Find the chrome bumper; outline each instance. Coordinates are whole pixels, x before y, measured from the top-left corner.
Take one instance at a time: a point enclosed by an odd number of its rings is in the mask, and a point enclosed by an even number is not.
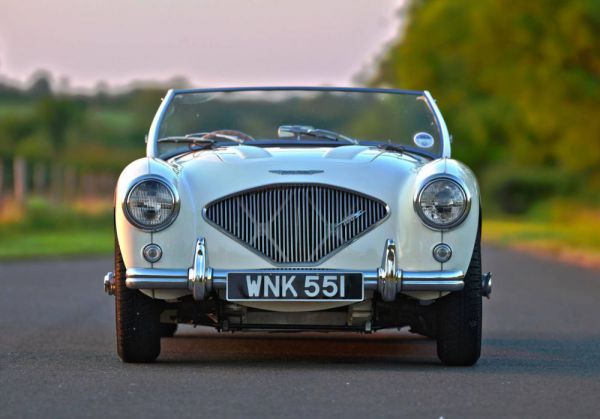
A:
[[[226,289],[228,274],[237,272],[252,273],[291,274],[305,272],[312,272],[316,270],[305,271],[298,269],[244,270],[226,270],[207,267],[205,239],[201,238],[197,240],[193,266],[188,269],[166,269],[132,268],[126,270],[126,287],[133,289],[173,289],[190,290],[195,300],[204,300],[212,290]],[[325,270],[334,273],[348,273],[353,272],[362,274],[365,290],[377,290],[384,301],[394,301],[398,293],[410,291],[426,291],[449,292],[462,290],[464,273],[460,270],[438,271],[407,271],[396,268],[396,246],[393,240],[387,240],[382,267],[371,270]],[[114,287],[107,286],[105,281],[105,289]]]

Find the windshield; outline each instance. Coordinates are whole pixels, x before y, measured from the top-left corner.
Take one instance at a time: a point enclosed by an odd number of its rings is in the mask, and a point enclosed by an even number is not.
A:
[[[166,158],[185,151],[223,144],[237,145],[278,146],[311,145],[337,146],[357,144],[396,144],[408,152],[414,152],[434,158],[442,154],[443,146],[439,127],[435,115],[424,93],[389,90],[348,89],[299,90],[295,89],[235,90],[217,91],[213,90],[175,91],[168,96],[150,138],[158,139],[155,154],[159,158]]]

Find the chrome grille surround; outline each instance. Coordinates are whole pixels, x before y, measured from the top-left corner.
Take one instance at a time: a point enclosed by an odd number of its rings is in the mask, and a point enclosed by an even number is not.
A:
[[[317,265],[381,223],[389,216],[390,210],[384,202],[372,197],[358,192],[329,185],[315,184],[282,183],[263,186],[242,191],[224,197],[207,204],[203,211],[203,216],[209,223],[263,257],[275,265]]]

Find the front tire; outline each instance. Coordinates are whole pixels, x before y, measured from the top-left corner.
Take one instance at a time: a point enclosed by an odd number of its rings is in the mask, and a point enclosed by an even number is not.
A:
[[[472,366],[480,359],[482,327],[481,262],[481,248],[480,244],[481,234],[481,215],[474,248],[470,264],[464,279],[464,287],[462,291],[452,293],[439,300],[438,316],[437,354],[443,364],[451,366]]]
[[[161,323],[160,326],[160,333],[161,337],[173,337],[178,328],[178,324],[174,323]]]
[[[138,291],[127,288],[125,283],[126,277],[124,264],[118,242],[115,238],[115,290],[116,324],[117,352],[123,362],[132,363],[146,363],[154,361],[160,353],[160,339],[161,335],[160,312],[159,304],[154,300]]]

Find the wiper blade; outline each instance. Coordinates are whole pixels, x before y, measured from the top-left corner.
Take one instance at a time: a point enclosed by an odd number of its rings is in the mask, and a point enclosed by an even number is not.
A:
[[[205,138],[202,136],[195,136],[187,135],[185,136],[171,136],[158,139],[157,142],[160,143],[166,142],[171,143],[180,143],[197,144],[195,143],[204,144],[215,144],[216,140]]]
[[[388,151],[393,151],[404,154],[413,154],[429,158],[436,158],[433,154],[423,151],[419,150],[399,144],[393,143],[381,143],[377,144],[377,148]]]
[[[220,143],[217,139],[221,139],[239,144],[243,144],[246,140],[234,134],[216,132],[201,132],[197,133],[192,133],[182,136],[170,136],[161,138],[156,141],[159,143],[181,143],[187,145],[187,149],[175,150],[162,157],[166,158],[170,158],[180,154],[195,151],[210,149],[214,146]]]
[[[299,125],[283,125],[278,128],[278,133],[279,137],[287,137],[296,135],[298,141],[302,135],[309,136],[337,141],[343,140],[352,144],[359,144],[358,140],[347,136],[343,134],[328,130],[316,128],[311,126]]]
[[[174,156],[194,151],[198,151],[210,149],[216,144],[215,140],[189,135],[184,136],[174,136],[166,137],[158,139],[158,143],[179,143],[186,144],[188,148],[180,148],[164,155],[162,158],[167,159],[174,157]]]
[[[218,132],[200,132],[198,133],[194,133],[188,134],[184,136],[175,136],[165,137],[158,140],[158,142],[169,142],[176,143],[180,142],[189,143],[209,143],[214,144],[217,142],[216,138],[241,144],[245,143],[245,139],[233,134]]]
[[[406,152],[406,150],[405,146],[399,144],[389,143],[379,143],[381,144],[377,144],[377,148],[388,151],[396,151],[402,153]]]

